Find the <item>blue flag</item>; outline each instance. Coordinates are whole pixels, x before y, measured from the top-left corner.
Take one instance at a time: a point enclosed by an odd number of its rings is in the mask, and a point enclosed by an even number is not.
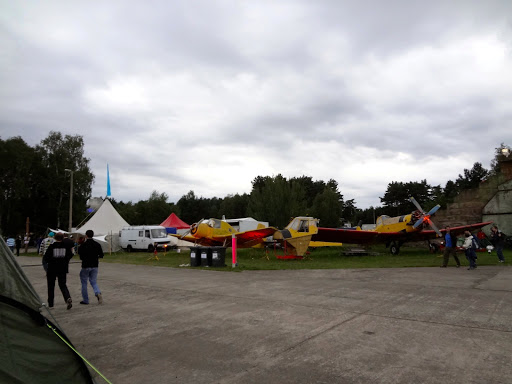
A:
[[[107,193],[106,195],[107,197],[111,196],[110,180],[109,175],[109,166],[107,163]]]

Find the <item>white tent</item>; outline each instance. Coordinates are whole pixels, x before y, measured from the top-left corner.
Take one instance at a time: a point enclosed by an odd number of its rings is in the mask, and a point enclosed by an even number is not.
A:
[[[102,247],[111,249],[112,251],[116,251],[120,249],[119,242],[119,232],[121,228],[129,225],[119,214],[112,205],[109,199],[106,198],[93,216],[85,223],[75,230],[76,232],[84,235],[87,230],[93,230],[95,236],[105,236],[106,244],[102,244]]]

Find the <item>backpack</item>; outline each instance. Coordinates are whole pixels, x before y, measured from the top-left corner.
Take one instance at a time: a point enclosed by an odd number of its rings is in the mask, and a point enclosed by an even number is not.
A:
[[[471,249],[476,250],[480,248],[480,247],[476,238],[473,235]]]

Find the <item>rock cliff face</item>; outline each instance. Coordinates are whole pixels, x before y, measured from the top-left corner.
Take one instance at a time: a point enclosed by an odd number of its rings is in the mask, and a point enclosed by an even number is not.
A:
[[[447,225],[452,226],[463,225],[485,221],[493,221],[505,234],[512,234],[512,155],[507,158],[503,157],[500,161],[501,172],[497,175],[490,178],[482,182],[478,188],[464,191],[455,198],[454,202],[448,205],[446,209],[438,211],[433,219],[440,229]],[[490,228],[484,227],[484,232],[489,233]]]

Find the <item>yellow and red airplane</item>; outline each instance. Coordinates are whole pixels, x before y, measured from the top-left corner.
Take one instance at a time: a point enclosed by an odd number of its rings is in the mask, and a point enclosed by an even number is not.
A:
[[[306,217],[302,216],[300,217],[296,217],[282,230],[276,231],[273,235],[273,239],[279,243],[284,247],[286,253],[285,257],[291,257],[304,256],[310,244],[311,239],[313,235],[317,234],[318,230],[318,219],[311,217]]]
[[[376,222],[376,228],[373,230],[361,230],[360,226],[354,229],[318,228],[318,233],[311,238],[315,241],[336,242],[341,242],[351,244],[372,244],[383,243],[390,248],[390,252],[395,255],[399,253],[400,247],[406,242],[411,242],[434,239],[444,235],[445,229],[439,230],[430,218],[441,207],[437,205],[428,212],[425,212],[417,201],[412,196],[410,200],[418,209],[410,214],[396,217],[380,216]],[[450,227],[450,232],[455,235],[461,234],[467,230],[472,231],[483,227],[493,222],[483,222],[464,226]],[[424,229],[427,225],[431,227],[431,230]]]
[[[304,256],[309,246],[310,247],[335,246],[341,246],[342,244],[338,242],[317,242],[311,241],[312,237],[318,233],[318,227],[319,219],[305,216],[300,216],[292,219],[292,221],[282,230],[276,231],[273,236],[273,240],[281,244],[285,251],[284,258],[291,257],[299,257]]]
[[[202,220],[191,225],[190,231],[184,235],[171,235],[180,239],[204,246],[222,246],[227,247],[231,246],[232,237],[234,234],[237,242],[237,247],[242,248],[249,248],[262,243],[266,237],[273,235],[277,230],[277,228],[271,227],[266,227],[259,223],[257,229],[239,232],[224,220],[209,218],[211,219]]]
[[[312,217],[301,216],[293,218],[289,224],[282,230],[272,227],[266,227],[262,224],[258,224],[257,229],[239,232],[224,220],[214,218],[203,220],[191,225],[189,233],[182,235],[171,235],[175,237],[204,246],[222,246],[227,247],[231,246],[231,239],[234,234],[237,241],[237,247],[242,248],[246,248],[258,246],[268,243],[265,238],[273,235],[273,241],[279,243],[285,249],[285,253],[289,256],[303,256],[310,245],[315,246],[340,246],[340,243],[324,243],[310,244],[312,236],[318,232],[318,224],[319,220]]]

